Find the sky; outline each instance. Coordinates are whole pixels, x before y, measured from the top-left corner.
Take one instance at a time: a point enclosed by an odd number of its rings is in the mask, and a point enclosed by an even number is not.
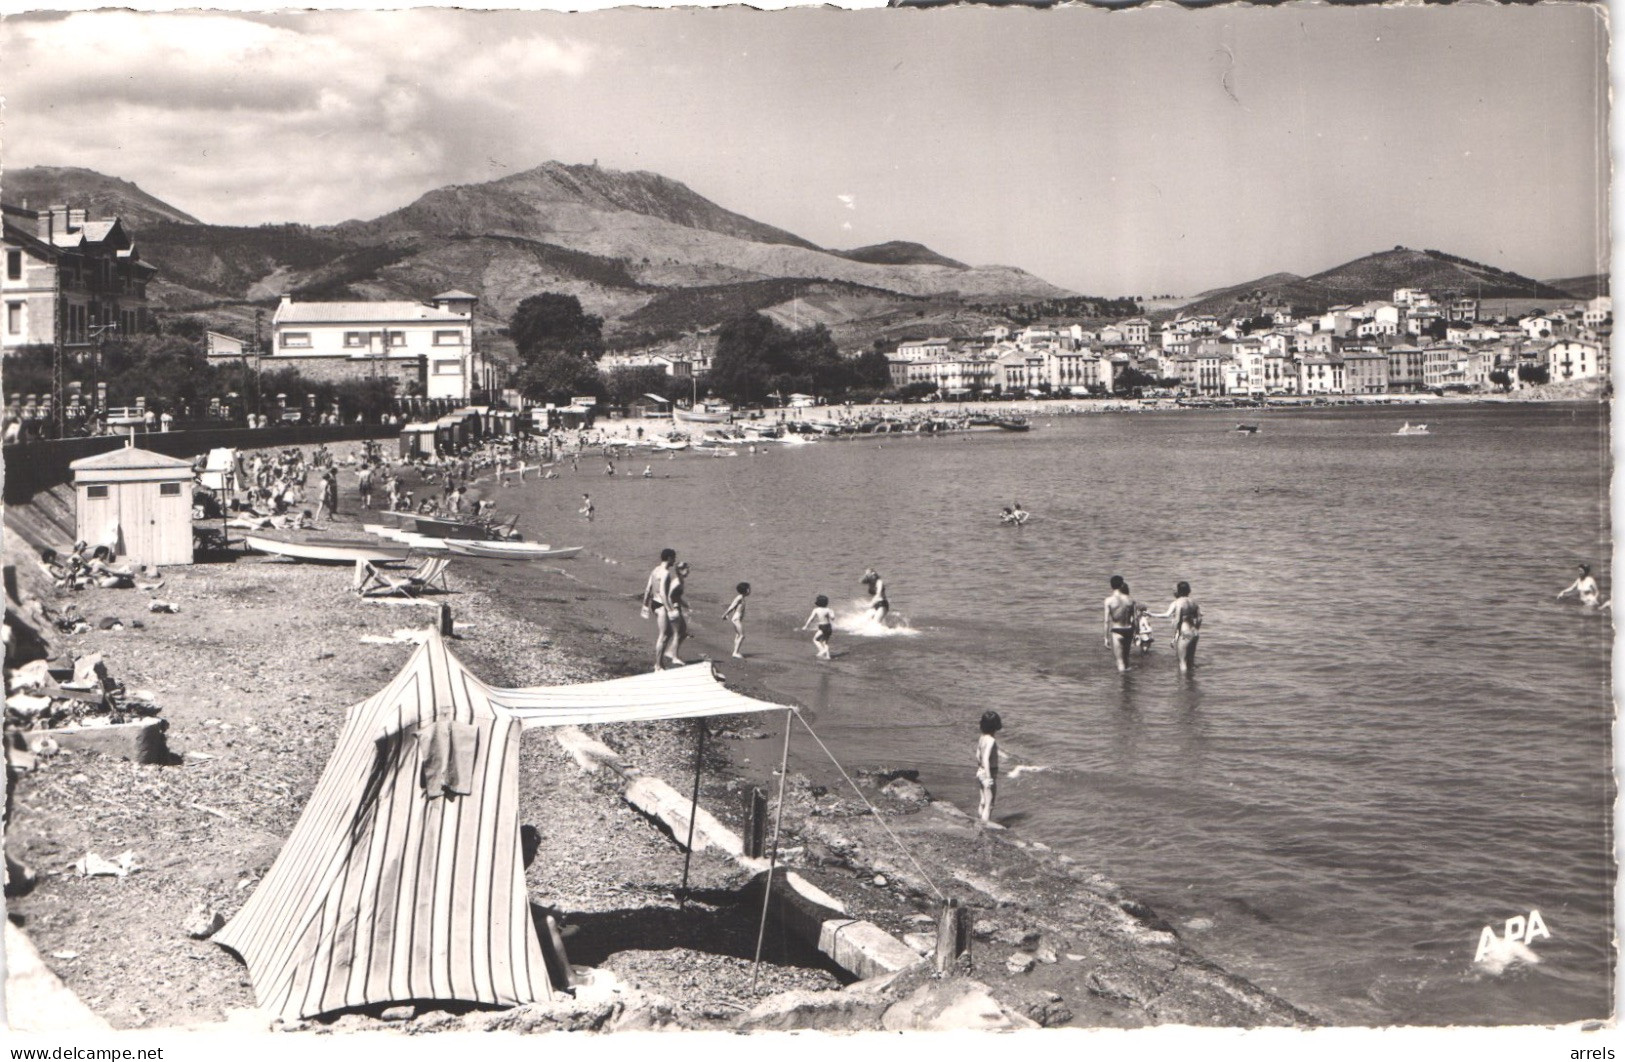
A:
[[[836,249],[907,239],[967,263],[1015,265],[1077,292],[1105,295],[1188,294],[1284,270],[1306,275],[1397,244],[1443,250],[1542,279],[1605,271],[1607,254],[1607,24],[1597,10],[1573,3],[1532,6],[1306,7],[1183,9],[678,10],[313,12],[265,15],[109,11],[11,17],[0,24],[1,158],[5,166],[80,165],[122,178],[205,221],[230,224],[294,221],[318,224],[378,216],[440,185],[485,181],[553,160],[664,174],[729,209]]]

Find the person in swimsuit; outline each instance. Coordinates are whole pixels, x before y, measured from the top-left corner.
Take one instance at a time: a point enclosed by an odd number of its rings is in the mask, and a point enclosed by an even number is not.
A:
[[[1023,509],[1017,500],[1011,512],[1011,518],[1018,526],[1024,524],[1029,518],[1029,513]]]
[[[651,572],[647,582],[642,600],[642,614],[646,619],[652,614],[656,620],[657,630],[654,670],[664,669],[666,650],[673,637],[672,611],[670,604],[670,584],[675,575],[676,551],[667,547],[660,553],[660,562]]]
[[[1558,593],[1557,598],[1561,600],[1571,595],[1577,595],[1582,605],[1597,608],[1601,600],[1600,588],[1595,578],[1591,575],[1590,565],[1581,564],[1577,566],[1581,575],[1571,585]]]
[[[1149,612],[1145,606],[1141,605],[1137,607],[1135,615],[1136,633],[1136,642],[1142,655],[1149,653],[1154,642],[1154,629]]]
[[[741,650],[745,635],[744,624],[747,599],[750,593],[750,583],[741,581],[736,587],[736,596],[723,614],[723,618],[731,622],[735,632],[735,636],[732,654],[733,658],[743,658]]]
[[[1111,594],[1105,598],[1103,613],[1106,646],[1112,651],[1118,670],[1122,673],[1128,669],[1130,652],[1135,633],[1134,617],[1136,604],[1130,595],[1128,585],[1121,575],[1113,575],[1110,580]]]
[[[1181,673],[1188,672],[1194,665],[1196,646],[1202,622],[1200,607],[1189,597],[1191,591],[1188,582],[1180,581],[1176,586],[1175,599],[1164,612],[1155,615],[1159,618],[1174,618],[1175,630],[1173,646]]]
[[[997,711],[987,711],[982,715],[979,726],[981,733],[977,746],[977,778],[980,790],[978,812],[979,820],[984,823],[990,822],[996,796],[999,756],[996,734],[1002,727],[1002,721]]]
[[[688,638],[688,607],[684,599],[685,582],[690,569],[687,562],[682,562],[676,565],[668,590],[667,598],[671,613],[673,636],[667,659],[669,663],[675,666],[682,666],[686,663],[679,656],[682,644]]]
[[[582,496],[582,504],[578,512],[582,515],[590,522],[592,521],[595,508],[588,494],[584,493]]]
[[[813,641],[817,658],[830,660],[830,641],[833,632],[834,614],[829,607],[829,599],[824,595],[818,595],[815,599],[815,607],[800,630],[805,631],[816,625],[816,630]]]
[[[870,620],[883,624],[889,612],[889,601],[887,597],[884,581],[872,567],[865,571],[860,582],[868,588],[872,595],[868,607]]]

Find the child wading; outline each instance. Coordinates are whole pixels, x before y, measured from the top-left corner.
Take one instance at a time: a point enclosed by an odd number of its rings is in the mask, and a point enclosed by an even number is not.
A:
[[[813,640],[817,657],[826,660],[830,659],[830,639],[833,633],[834,613],[829,607],[829,599],[824,595],[818,595],[815,599],[815,607],[800,630],[805,631],[816,625],[816,632]]]
[[[981,822],[990,823],[996,795],[999,756],[996,733],[1003,728],[1001,719],[997,711],[986,711],[980,719],[981,735],[977,744],[977,775],[980,791],[978,814]]]
[[[735,632],[732,654],[733,658],[744,658],[741,649],[745,636],[744,623],[746,608],[746,600],[750,593],[750,583],[741,581],[736,587],[736,596],[721,617],[731,622]]]

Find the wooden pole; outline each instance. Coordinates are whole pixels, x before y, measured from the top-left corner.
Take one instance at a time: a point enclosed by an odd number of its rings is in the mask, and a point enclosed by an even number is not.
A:
[[[698,727],[698,734],[696,746],[694,779],[688,825],[680,902],[680,907],[686,905],[689,893],[689,876],[698,799],[707,727],[705,719],[697,719]]]
[[[783,814],[793,708],[786,712],[784,741],[781,759],[778,796],[769,866],[764,889],[764,895],[753,966],[752,991],[756,990],[759,977],[759,969],[778,851]]]
[[[942,906],[938,920],[935,959],[935,969],[937,973],[945,973],[953,966],[958,957],[968,949],[969,940],[968,923],[965,910],[961,907],[958,899],[951,899]]]
[[[745,845],[746,857],[759,859],[763,856],[767,815],[767,799],[759,788],[753,788],[750,795],[749,824]]]

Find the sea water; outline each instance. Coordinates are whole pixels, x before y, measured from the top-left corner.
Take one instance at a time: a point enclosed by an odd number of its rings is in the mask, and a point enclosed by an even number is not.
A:
[[[1249,412],[1259,434],[1236,433],[1234,413],[1170,413],[1036,419],[1033,433],[872,439],[649,458],[655,476],[602,476],[600,463],[494,495],[537,539],[587,549],[557,570],[493,561],[518,597],[567,584],[592,592],[632,630],[644,576],[667,545],[689,562],[695,634],[684,655],[717,658],[726,676],[794,698],[843,763],[915,766],[934,794],[974,807],[976,721],[987,708],[1001,712],[1006,766],[996,816],[1011,829],[1069,853],[1160,910],[1200,952],[1333,1023],[1551,1023],[1606,1015],[1610,998],[1611,621],[1554,598],[1586,561],[1604,575],[1609,550],[1607,420],[1603,407],[1491,405]],[[1179,676],[1163,620],[1152,650],[1119,675],[1103,643],[1101,607],[1110,575],[1123,574],[1136,598],[1160,612],[1185,579],[1204,615],[1196,672]],[[1536,962],[1474,963],[1482,931],[1538,909],[1551,936],[1530,942]],[[819,662],[801,625],[822,593],[837,611],[833,661]],[[750,581],[745,661],[727,660],[732,632],[720,617],[738,581]],[[893,612],[884,626],[867,619],[861,573],[871,566],[885,578]],[[812,742],[801,742],[793,767],[835,781]],[[1017,501],[1035,515],[1024,527],[1000,524],[998,510]],[[1395,436],[1405,418],[1429,422],[1429,436]],[[591,524],[576,514],[584,490],[598,507]]]

